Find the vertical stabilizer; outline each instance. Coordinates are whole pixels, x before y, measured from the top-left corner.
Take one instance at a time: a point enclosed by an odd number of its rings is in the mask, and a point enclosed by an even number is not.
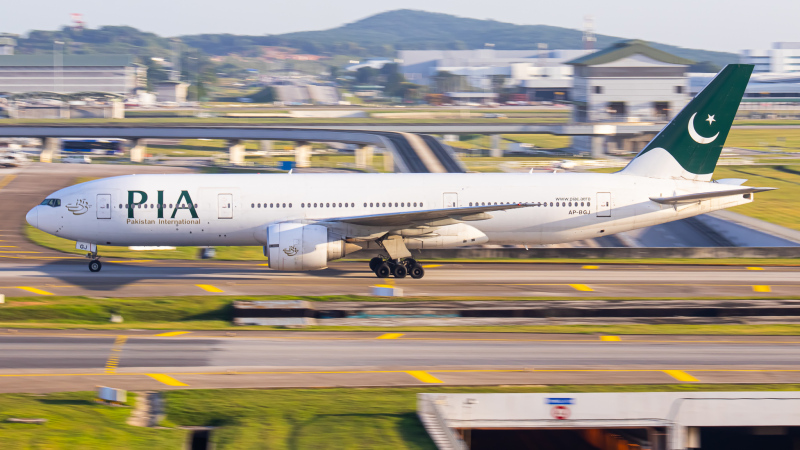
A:
[[[705,181],[710,180],[729,132],[753,69],[752,65],[732,64],[726,66],[629,164],[621,173],[655,178],[682,179]]]

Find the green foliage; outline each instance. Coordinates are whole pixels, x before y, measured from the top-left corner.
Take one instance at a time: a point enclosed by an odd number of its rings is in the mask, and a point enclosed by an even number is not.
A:
[[[159,322],[230,321],[232,317],[231,300],[216,296],[197,296],[195,297],[170,297],[146,299],[92,299],[84,297],[58,297],[58,302],[40,298],[19,300],[10,300],[7,305],[0,305],[0,322],[73,323],[108,323],[111,314],[121,314],[127,322]]]
[[[6,450],[39,449],[143,449],[182,449],[187,437],[187,431],[176,429],[157,429],[127,425],[126,421],[131,412],[130,408],[112,407],[93,403],[94,394],[90,392],[42,394],[0,394],[0,448]],[[37,425],[5,423],[9,417],[36,418],[48,419],[45,424]],[[129,403],[135,399],[135,394],[129,394]]]

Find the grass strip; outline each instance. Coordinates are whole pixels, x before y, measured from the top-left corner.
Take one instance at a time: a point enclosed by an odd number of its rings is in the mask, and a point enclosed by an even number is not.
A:
[[[349,296],[203,296],[131,298],[101,298],[48,296],[44,297],[23,297],[9,298],[0,308],[0,327],[24,329],[76,329],[111,330],[132,329],[171,330],[287,330],[282,326],[235,326],[231,324],[233,300],[304,300],[318,302],[356,301],[389,302],[448,301],[429,297],[394,298]],[[651,335],[800,335],[800,324],[777,324],[761,325],[739,324],[677,325],[669,324],[590,325],[555,325],[438,326],[305,326],[302,331],[393,331],[402,332],[425,331],[454,332],[513,332],[536,333]],[[485,300],[514,302],[520,300],[575,300],[573,298],[529,297],[501,297],[497,298],[469,297],[455,297],[447,300],[455,301]],[[125,322],[121,324],[109,323],[111,314],[121,314]],[[766,297],[772,299],[800,299],[800,296],[788,297]],[[621,300],[617,298],[601,297],[594,300]],[[668,298],[655,298],[651,300],[672,300]],[[712,298],[703,298],[702,300],[719,300]],[[728,298],[732,302],[738,298]]]
[[[762,391],[800,391],[800,384],[750,384],[744,385],[676,384],[671,385],[567,385],[500,387],[443,387],[403,388],[328,389],[248,390],[240,389],[218,390],[178,390],[166,392],[166,426],[220,426],[212,433],[212,445],[217,449],[275,448],[312,449],[323,448],[416,449],[436,449],[416,416],[416,393],[566,393],[589,392]]]
[[[182,449],[186,440],[188,431],[177,429],[158,429],[130,426],[125,423],[131,412],[131,407],[113,407],[95,404],[93,391],[47,394],[0,394],[0,448],[5,450],[28,449],[92,449],[104,450],[129,449],[133,450],[170,449]],[[7,418],[43,418],[48,421],[42,425],[6,423]],[[132,403],[136,396],[129,393],[129,402]]]

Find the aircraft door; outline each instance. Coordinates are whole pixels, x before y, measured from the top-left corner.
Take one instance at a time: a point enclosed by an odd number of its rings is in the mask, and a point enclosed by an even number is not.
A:
[[[611,194],[607,192],[597,193],[597,217],[611,217]]]
[[[443,196],[443,202],[444,208],[454,208],[458,207],[458,194],[456,193],[444,193]]]
[[[98,219],[111,219],[111,194],[98,194],[96,199],[97,205],[96,213]]]
[[[233,194],[218,194],[218,219],[233,219]]]

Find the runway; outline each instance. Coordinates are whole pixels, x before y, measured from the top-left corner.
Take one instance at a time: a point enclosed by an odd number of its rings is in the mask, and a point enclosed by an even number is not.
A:
[[[569,335],[422,333],[389,333],[240,332],[230,337],[221,332],[165,332],[126,331],[118,336],[100,332],[70,332],[23,330],[16,333],[0,332],[0,392],[47,392],[90,389],[99,384],[134,390],[182,388],[262,388],[348,386],[586,384],[629,383],[797,383],[800,379],[800,340],[796,337],[589,336]]]
[[[86,260],[79,257],[62,256],[44,259],[28,256],[24,259],[0,258],[0,292],[8,297],[39,295],[75,295],[137,297],[143,296],[226,295],[371,295],[372,287],[389,283],[403,289],[405,296],[466,297],[631,297],[635,298],[754,297],[769,295],[797,296],[800,285],[800,267],[689,266],[544,264],[518,263],[425,263],[427,273],[423,279],[377,279],[364,262],[346,261],[333,263],[329,269],[314,272],[292,273],[272,271],[261,261],[169,261],[163,260],[107,261],[100,273],[89,273]]]

